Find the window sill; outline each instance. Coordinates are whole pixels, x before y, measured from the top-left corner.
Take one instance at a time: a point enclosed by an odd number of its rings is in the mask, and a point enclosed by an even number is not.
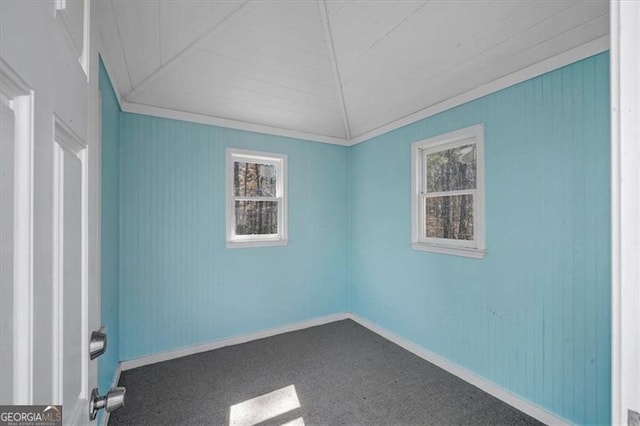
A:
[[[453,255],[478,259],[483,259],[487,251],[482,249],[477,249],[458,247],[450,247],[431,244],[421,243],[412,243],[412,247],[416,250],[431,252],[436,253]]]
[[[264,240],[242,241],[226,241],[226,248],[248,248],[257,247],[280,246],[285,246],[288,244],[288,240],[279,239],[281,240]]]

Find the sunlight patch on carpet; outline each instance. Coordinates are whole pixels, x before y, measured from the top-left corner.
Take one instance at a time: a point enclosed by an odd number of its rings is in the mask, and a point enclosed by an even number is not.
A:
[[[262,422],[276,417],[301,407],[294,384],[279,389],[231,406],[230,409],[229,426],[252,426]],[[288,426],[304,426],[303,418],[297,418],[285,424]]]

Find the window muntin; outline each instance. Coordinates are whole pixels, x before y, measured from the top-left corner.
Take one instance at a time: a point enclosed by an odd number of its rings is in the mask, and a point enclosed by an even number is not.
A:
[[[483,176],[483,125],[477,125],[412,144],[413,170],[413,245],[416,249],[475,257],[482,257],[484,253],[484,199]]]
[[[228,149],[227,154],[228,185],[227,192],[227,246],[232,247],[275,245],[286,245],[286,156],[281,155],[234,149]]]

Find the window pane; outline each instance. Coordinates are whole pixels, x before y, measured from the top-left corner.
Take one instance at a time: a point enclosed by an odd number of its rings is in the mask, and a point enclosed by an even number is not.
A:
[[[236,161],[234,164],[234,190],[235,196],[258,197],[276,197],[276,183],[277,171],[275,165],[243,162]]]
[[[472,189],[476,189],[476,144],[471,144],[432,153],[426,154],[426,166],[427,192],[436,192],[457,190]]]
[[[236,231],[236,235],[249,235],[278,234],[278,202],[274,201],[235,201],[235,208],[236,222],[235,227]]]
[[[431,238],[441,238],[461,240],[473,240],[473,195],[456,195],[449,196],[425,198],[425,236]]]

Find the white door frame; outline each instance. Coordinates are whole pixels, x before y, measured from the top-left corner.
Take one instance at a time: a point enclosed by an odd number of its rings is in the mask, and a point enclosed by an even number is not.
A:
[[[639,260],[640,253],[640,1],[611,0],[611,9],[611,177],[612,295],[612,424],[628,424],[628,410],[640,411],[640,264]]]

